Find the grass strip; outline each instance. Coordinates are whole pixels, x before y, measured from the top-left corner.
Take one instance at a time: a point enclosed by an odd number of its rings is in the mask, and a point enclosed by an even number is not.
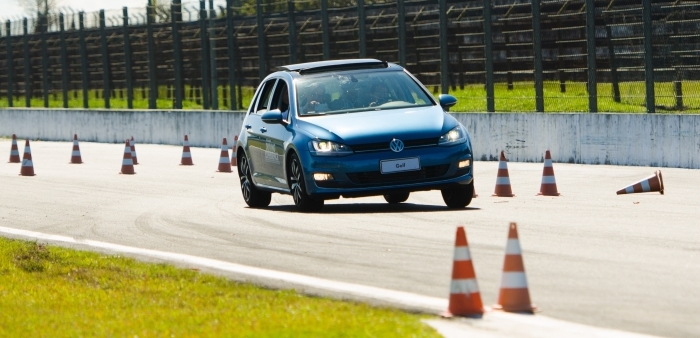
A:
[[[438,333],[419,321],[428,316],[412,314],[393,309],[374,307],[366,304],[300,295],[292,290],[271,290],[165,264],[151,264],[139,262],[133,259],[74,250],[32,242],[0,238],[0,337],[70,337],[89,336],[150,337],[154,336],[299,337],[439,337]]]
[[[644,82],[624,82],[619,85],[621,98],[619,102],[614,101],[612,83],[598,83],[598,111],[605,113],[646,113]],[[588,94],[585,82],[567,82],[563,93],[560,83],[555,81],[545,81],[543,87],[545,112],[588,112]],[[683,85],[683,107],[677,109],[674,82],[657,82],[655,88],[657,113],[667,113],[676,114],[689,113],[696,114],[700,112],[700,81],[685,81]],[[535,93],[534,84],[530,82],[516,82],[510,90],[506,83],[496,83],[494,89],[495,112],[535,112]],[[484,86],[471,84],[450,91],[458,100],[457,105],[451,108],[451,112],[486,112],[486,94]],[[173,99],[167,99],[168,88],[162,85],[159,89],[158,109],[173,109]],[[124,98],[124,89],[117,89],[114,96],[110,101],[111,109],[127,109],[127,102]],[[83,108],[82,95],[79,91],[71,90],[69,94],[68,108]],[[135,94],[133,102],[134,109],[147,109],[148,101],[144,92],[138,90]],[[91,90],[89,94],[89,108],[100,109],[104,106],[104,99],[97,97],[99,91]],[[242,106],[247,108],[252,100],[255,87],[242,87]],[[63,103],[59,92],[54,92],[50,97],[49,108],[61,108]],[[194,99],[184,99],[183,109],[203,109],[202,102]],[[221,110],[231,110],[223,100],[224,87],[219,88],[219,106]],[[31,98],[31,107],[43,107],[43,98]],[[23,96],[17,96],[14,101],[14,107],[23,107],[25,103]],[[0,108],[8,106],[7,98],[0,99]],[[431,87],[434,96],[438,97],[439,87]],[[190,93],[189,87],[186,87],[185,93]]]

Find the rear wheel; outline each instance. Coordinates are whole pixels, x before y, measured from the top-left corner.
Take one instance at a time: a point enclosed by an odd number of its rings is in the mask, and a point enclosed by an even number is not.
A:
[[[459,185],[441,190],[442,196],[444,201],[448,208],[455,209],[463,208],[469,205],[473,197],[474,187],[473,180],[470,184],[466,185]]]
[[[303,212],[309,212],[318,211],[322,209],[324,205],[324,199],[315,198],[309,195],[305,186],[303,171],[300,161],[297,155],[293,153],[290,157],[290,163],[289,182],[294,202],[298,209]]]
[[[250,164],[245,154],[242,154],[240,159],[238,162],[238,172],[240,180],[241,190],[244,200],[249,207],[256,208],[263,208],[269,206],[271,199],[271,193],[257,189],[252,181],[252,176],[250,170]]]
[[[384,198],[388,203],[393,204],[397,204],[403,202],[404,202],[408,199],[410,194],[409,192],[404,192],[406,193],[397,193],[387,194],[383,195]]]

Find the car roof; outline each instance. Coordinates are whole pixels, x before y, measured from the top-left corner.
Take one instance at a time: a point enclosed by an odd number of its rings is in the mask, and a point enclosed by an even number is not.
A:
[[[395,67],[396,66],[385,61],[381,61],[376,59],[347,59],[343,60],[334,60],[311,62],[288,65],[282,66],[278,68],[279,71],[296,72],[301,75],[335,71],[339,71],[359,69],[384,68]]]

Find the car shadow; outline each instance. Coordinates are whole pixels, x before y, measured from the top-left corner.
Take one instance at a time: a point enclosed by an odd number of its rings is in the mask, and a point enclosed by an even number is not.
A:
[[[321,211],[315,212],[322,214],[346,214],[363,213],[367,214],[378,213],[400,213],[423,212],[438,212],[461,211],[477,211],[482,209],[474,207],[466,207],[462,209],[450,209],[445,206],[408,203],[391,204],[385,203],[349,203],[347,204],[326,204]],[[297,213],[299,212],[295,205],[275,205],[267,207],[268,210],[283,212],[292,212]]]

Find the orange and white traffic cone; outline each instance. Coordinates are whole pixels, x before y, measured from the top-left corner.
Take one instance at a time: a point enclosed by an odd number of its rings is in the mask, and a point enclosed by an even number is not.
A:
[[[131,155],[132,153],[132,149],[130,145],[130,141],[128,138],[125,143],[125,147],[124,152],[122,165],[120,174],[131,175],[135,174],[133,163]]]
[[[237,166],[237,157],[236,150],[238,139],[238,135],[234,136],[234,141],[233,141],[231,158],[230,162],[231,166]]]
[[[134,137],[132,136],[131,135],[130,146],[131,156],[133,163],[133,165],[138,165],[137,154],[136,154]]]
[[[551,155],[549,150],[547,150],[545,156],[544,166],[542,179],[540,193],[539,191],[538,195],[551,196],[560,196],[560,193],[558,193],[554,172],[552,164]]]
[[[29,141],[28,138],[25,142],[25,148],[22,160],[22,162],[20,174],[22,176],[35,176]]]
[[[463,226],[457,228],[454,252],[452,276],[448,309],[442,316],[445,317],[460,316],[479,315],[485,312],[478,287],[474,269],[471,258],[465,231]]]
[[[661,171],[657,170],[653,175],[617,191],[617,195],[623,194],[627,194],[658,191],[660,194],[664,194],[664,188]]]
[[[71,164],[81,164],[82,162],[77,135],[78,134],[74,134],[73,146],[71,158]]]
[[[191,156],[189,144],[188,137],[187,135],[184,136],[183,151],[181,161],[181,165],[193,165],[192,157]]]
[[[535,305],[531,304],[520,244],[519,242],[516,223],[510,223],[507,245],[500,290],[498,300],[498,304],[494,305],[494,310],[501,310],[509,312],[526,312],[533,313],[536,309]]]
[[[21,161],[18,150],[18,148],[15,134],[12,135],[12,140],[10,158],[8,163],[20,163]]]
[[[506,159],[503,151],[501,151],[500,155],[498,172],[497,175],[497,180],[494,194],[491,196],[504,197],[512,197],[516,196],[512,193],[509,177],[507,165],[507,159]]]
[[[228,154],[228,149],[227,142],[226,138],[223,138],[221,149],[220,159],[217,172],[230,173],[232,172],[230,161]]]

